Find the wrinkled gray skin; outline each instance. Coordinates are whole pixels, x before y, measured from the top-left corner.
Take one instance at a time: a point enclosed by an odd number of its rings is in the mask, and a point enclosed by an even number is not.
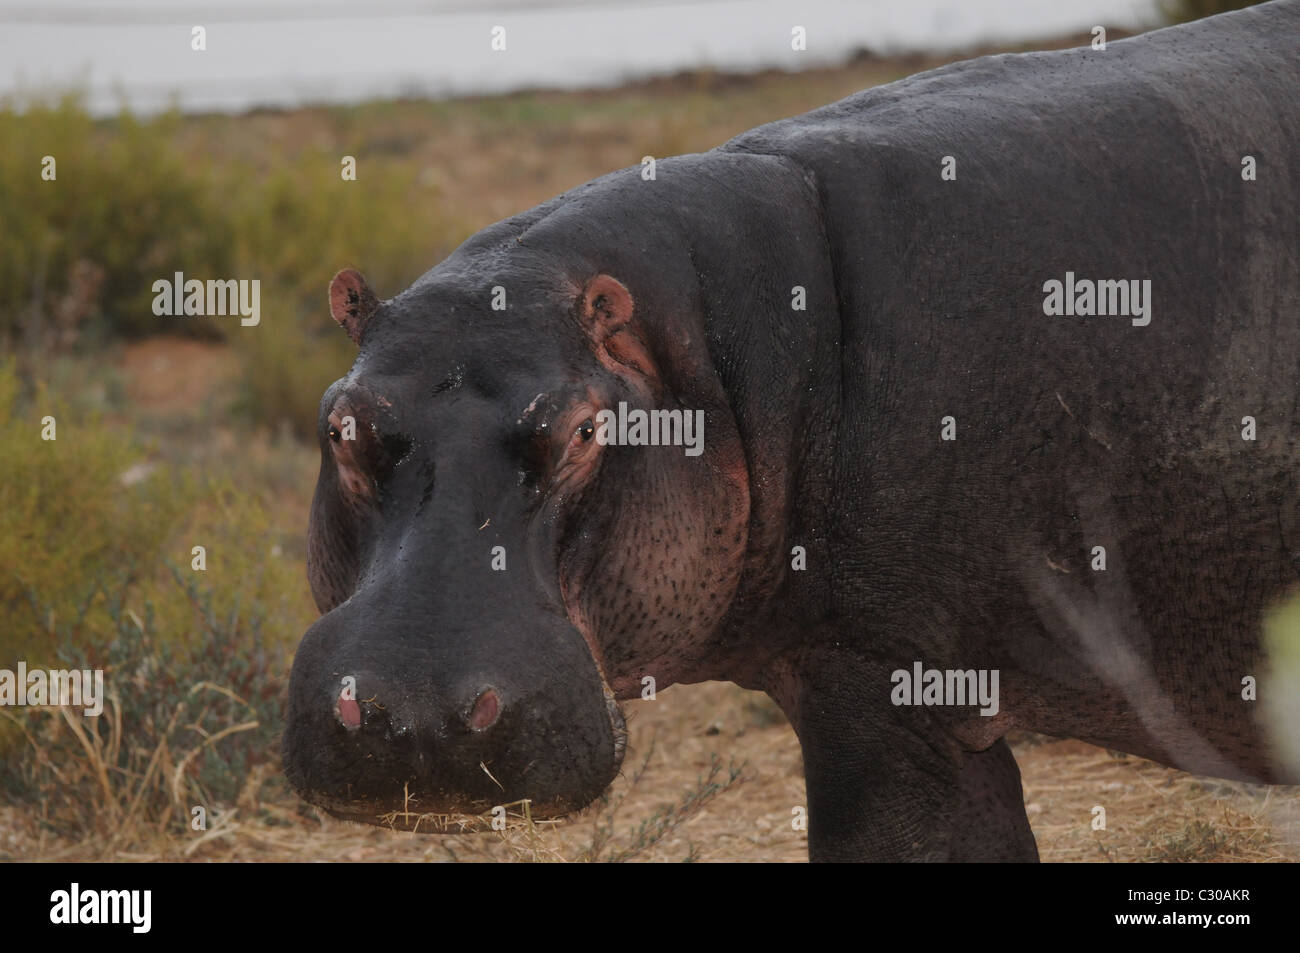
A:
[[[1265,673],[1260,619],[1300,578],[1300,402],[1300,5],[1286,1],[1093,49],[982,58],[914,77],[748,133],[709,153],[660,161],[654,182],[625,169],[483,231],[407,291],[369,313],[364,286],[352,300],[360,357],[322,403],[322,470],[311,522],[312,588],[325,615],[307,633],[295,661],[285,753],[288,775],[303,796],[342,815],[371,820],[415,797],[415,811],[478,810],[526,795],[546,814],[582,807],[615,776],[622,751],[622,722],[605,694],[634,698],[646,674],[659,686],[720,678],[769,692],[789,715],[804,749],[813,860],[1033,860],[1037,855],[1005,733],[1014,727],[1081,739],[1200,773],[1269,782],[1284,781],[1241,683]],[[585,447],[574,417],[616,403],[706,409],[706,453],[690,459],[679,448]],[[1152,318],[1045,316],[1044,283],[1066,275],[1152,281]],[[925,668],[999,670],[1000,709],[892,705],[892,671]],[[364,434],[344,458],[327,434],[339,406],[356,410]],[[361,725],[341,721],[338,679],[357,675]],[[493,545],[506,548],[507,571],[489,569]],[[791,310],[792,287],[806,288],[807,311]],[[792,547],[806,547],[807,570],[791,570]],[[1243,416],[1256,418],[1259,439],[1242,440]],[[957,159],[956,181],[940,178],[943,156]],[[507,311],[489,307],[496,285],[507,289]],[[1242,181],[1244,155],[1256,158],[1257,181]],[[1106,547],[1106,570],[1092,570],[1093,546]],[[949,415],[958,439],[939,439]]]

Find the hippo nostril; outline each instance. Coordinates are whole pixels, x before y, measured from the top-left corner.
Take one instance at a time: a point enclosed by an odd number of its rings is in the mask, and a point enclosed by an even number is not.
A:
[[[358,702],[345,690],[338,698],[336,704],[336,714],[341,724],[348,730],[355,730],[361,726],[361,711]]]
[[[476,731],[484,730],[496,722],[500,711],[500,701],[495,689],[489,688],[483,691],[475,702],[468,716],[467,721],[470,728]]]

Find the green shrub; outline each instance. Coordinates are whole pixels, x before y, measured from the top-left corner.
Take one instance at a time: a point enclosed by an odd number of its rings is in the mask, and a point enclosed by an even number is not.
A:
[[[106,621],[93,595],[107,575],[125,570],[134,574],[157,558],[164,541],[194,497],[193,486],[158,469],[129,487],[121,480],[130,468],[147,460],[150,449],[104,425],[103,419],[70,409],[67,402],[39,387],[33,399],[21,402],[12,360],[0,362],[0,440],[7,451],[0,455],[0,603],[8,607],[6,624],[0,631],[0,667],[22,657],[34,664],[52,661],[56,648],[50,633],[54,627],[75,622],[74,631],[92,629]],[[54,417],[56,440],[42,440],[42,418]]]
[[[95,123],[73,96],[52,105],[34,103],[22,114],[9,107],[0,110],[0,192],[0,210],[6,225],[0,232],[0,337],[31,340],[32,314],[41,325],[53,324],[61,300],[71,291],[74,269],[83,261],[102,271],[102,286],[84,317],[91,333],[133,335],[160,330],[152,309],[152,281],[180,270],[192,274],[223,275],[231,270],[232,232],[224,210],[225,201],[208,161],[181,153],[171,142],[182,121],[175,113],[140,121],[125,113],[111,123]],[[55,159],[55,180],[42,180],[43,157]]]
[[[175,333],[229,338],[246,355],[245,391],[238,405],[257,423],[277,428],[286,419],[301,438],[314,434],[317,402],[323,390],[349,367],[354,352],[329,318],[325,290],[335,270],[360,267],[383,297],[395,294],[453,249],[470,231],[446,216],[420,162],[361,139],[344,113],[336,119],[332,145],[267,146],[242,128],[236,142],[223,142],[219,129],[172,114],[141,120],[126,113],[106,123],[92,120],[74,97],[56,103],[0,108],[0,138],[17,146],[0,152],[0,312],[0,336],[38,353],[54,344],[97,346],[117,337]],[[244,327],[233,317],[191,318],[153,315],[153,283],[177,272],[188,278],[257,279],[260,283],[260,324]],[[343,155],[361,156],[356,180],[344,181],[340,175]],[[57,160],[55,181],[41,180],[43,156]]]
[[[162,461],[128,429],[90,415],[40,387],[29,401],[20,399],[12,360],[0,362],[0,436],[9,452],[0,456],[0,600],[7,608],[7,625],[0,632],[0,668],[101,667],[118,698],[104,718],[86,720],[81,735],[50,710],[5,709],[0,728],[4,786],[20,795],[43,798],[53,811],[99,803],[99,819],[119,817],[127,790],[116,783],[128,777],[153,792],[140,809],[156,818],[180,785],[194,797],[222,799],[244,770],[275,756],[267,707],[280,690],[292,646],[314,616],[304,572],[299,513],[287,516],[269,479],[272,454],[247,452],[252,468],[230,461],[229,472],[243,478],[238,489],[225,472],[179,471]],[[196,723],[211,736],[236,718],[258,721],[259,729],[201,758],[165,786],[139,761],[162,744],[182,759]],[[159,711],[174,712],[192,686],[210,682],[184,719],[167,729]],[[44,416],[55,418],[56,440],[40,439]],[[194,568],[192,550],[198,544],[206,550],[204,571]],[[241,698],[233,707],[209,695],[232,691]],[[307,452],[291,447],[296,473]],[[18,746],[30,748],[20,757],[10,757]]]
[[[119,581],[125,581],[128,610],[138,598],[149,601],[165,639],[182,639],[203,629],[192,600],[174,587],[168,565],[179,565],[205,583],[205,597],[222,618],[254,610],[278,623],[286,638],[297,636],[313,616],[302,563],[302,521],[285,515],[269,481],[237,487],[230,481],[240,474],[240,460],[230,461],[230,474],[182,471],[166,464],[128,430],[68,409],[66,401],[41,390],[33,400],[19,402],[12,360],[0,362],[0,439],[9,452],[0,455],[0,603],[9,607],[7,624],[0,632],[0,665],[21,658],[38,665],[52,660],[60,637],[75,642],[112,628],[103,591]],[[191,570],[193,546],[204,546],[206,569],[201,573]],[[57,440],[41,440],[41,419],[54,416]]]

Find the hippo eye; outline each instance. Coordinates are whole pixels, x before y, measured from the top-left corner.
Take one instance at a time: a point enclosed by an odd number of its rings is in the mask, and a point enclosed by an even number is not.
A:
[[[338,428],[331,424],[328,431],[328,435],[330,440],[337,443],[341,440],[341,434]]]
[[[591,419],[587,419],[575,430],[575,435],[580,437],[585,442],[589,441],[594,436],[595,430],[594,424]]]

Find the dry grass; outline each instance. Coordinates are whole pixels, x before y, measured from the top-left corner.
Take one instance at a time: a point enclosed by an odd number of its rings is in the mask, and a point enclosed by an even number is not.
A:
[[[1135,757],[1115,754],[1080,742],[1025,735],[1013,745],[1021,769],[1027,808],[1043,861],[1094,862],[1167,862],[1208,861],[1225,862],[1294,861],[1300,858],[1296,842],[1296,813],[1300,808],[1300,789],[1260,786],[1200,778]],[[1105,830],[1093,830],[1094,806],[1105,808]]]
[[[250,777],[236,805],[209,814],[207,831],[181,831],[174,812],[164,818],[144,817],[132,805],[142,784],[169,786],[175,811],[184,815],[194,793],[176,785],[180,765],[198,749],[159,751],[151,778],[108,778],[96,811],[103,811],[102,833],[80,840],[61,837],[34,813],[0,808],[0,858],[9,860],[230,861],[716,862],[739,861],[798,862],[806,859],[806,834],[791,829],[792,808],[805,804],[800,754],[792,731],[767,699],[722,683],[669,688],[654,702],[631,702],[629,765],[604,799],[570,820],[532,820],[523,804],[511,805],[506,830],[463,834],[415,835],[337,821],[293,798],[273,770]],[[1022,769],[1027,807],[1044,862],[1285,862],[1300,859],[1300,791],[1200,779],[1137,758],[1115,755],[1081,743],[1024,735],[1013,744]],[[60,770],[101,772],[95,746],[122,743],[110,733],[98,742],[89,738],[84,761]],[[1106,808],[1106,830],[1092,831],[1093,806]],[[490,819],[465,819],[488,828]]]
[[[38,735],[23,721],[0,708],[0,714],[20,728],[25,742],[23,754],[46,768],[54,784],[46,785],[29,819],[39,828],[38,842],[30,857],[19,853],[10,859],[55,860],[103,860],[170,855],[191,856],[204,841],[220,834],[224,811],[192,843],[176,843],[173,834],[178,819],[189,820],[191,805],[208,803],[211,799],[196,781],[190,767],[209,748],[229,736],[258,728],[256,719],[229,724],[213,732],[204,728],[210,694],[225,696],[251,712],[251,706],[226,688],[202,681],[190,690],[190,698],[176,705],[167,724],[141,767],[129,760],[125,769],[120,754],[133,741],[123,733],[122,700],[111,690],[106,697],[101,717],[83,718],[80,711],[64,706],[46,706],[42,711],[50,721]],[[83,819],[83,837],[50,839],[49,832],[67,829],[70,814]],[[60,730],[75,739],[75,756],[51,754],[61,740]],[[186,743],[178,743],[177,729],[191,731]],[[89,801],[70,798],[87,791],[94,792]],[[245,787],[256,784],[260,771],[253,771]]]

